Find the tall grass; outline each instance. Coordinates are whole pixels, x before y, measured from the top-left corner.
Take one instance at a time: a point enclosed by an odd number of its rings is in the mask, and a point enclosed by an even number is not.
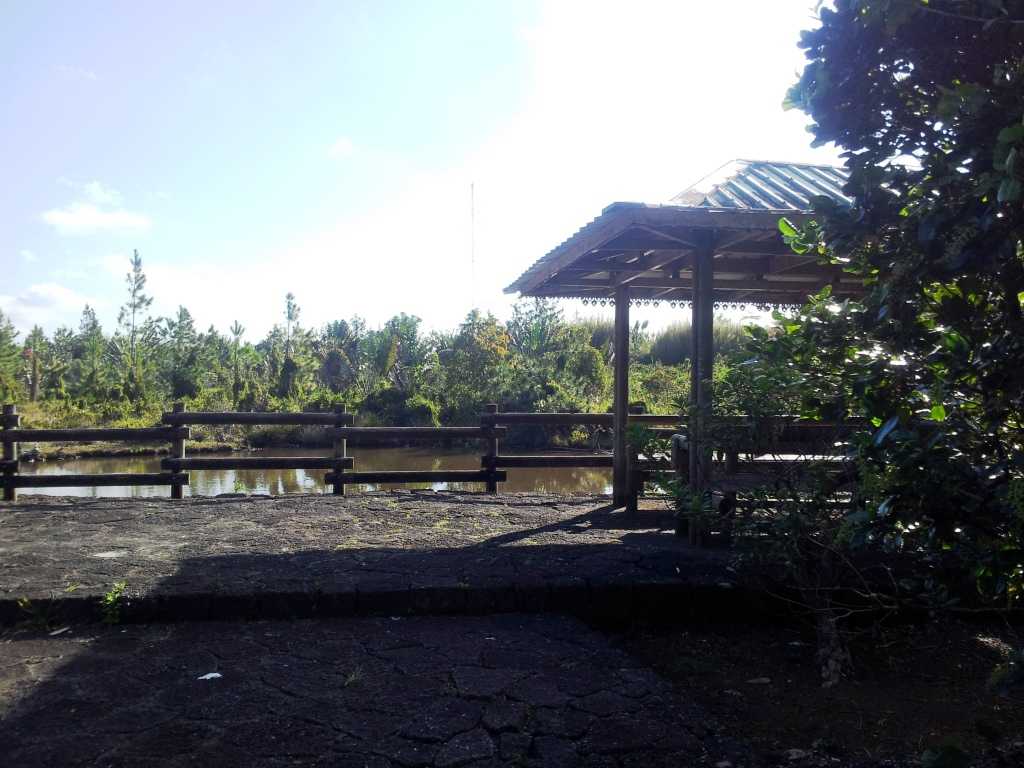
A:
[[[651,362],[659,362],[665,365],[678,365],[691,359],[693,347],[693,332],[690,322],[681,322],[670,325],[655,333],[649,355]],[[742,349],[745,338],[742,324],[725,318],[715,318],[713,333],[714,354],[728,356]]]
[[[584,329],[588,335],[591,346],[604,353],[606,357],[610,357],[612,351],[614,335],[614,322],[610,319],[598,317],[587,317],[575,320],[571,324]]]
[[[692,328],[688,321],[671,324],[654,333],[648,333],[642,327],[636,326],[632,329],[631,359],[641,363],[659,363],[672,366],[683,364],[692,358]],[[713,332],[715,356],[729,356],[741,349],[745,340],[743,324],[723,317],[716,317]],[[573,325],[584,328],[589,337],[591,345],[605,353],[606,357],[610,357],[613,351],[614,325],[613,320],[599,317],[585,317],[573,321]]]

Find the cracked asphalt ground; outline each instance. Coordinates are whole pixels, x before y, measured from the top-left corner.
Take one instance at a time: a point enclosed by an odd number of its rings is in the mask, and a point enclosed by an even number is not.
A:
[[[508,615],[477,617],[365,618],[283,622],[209,622],[120,626],[78,625],[58,635],[10,630],[0,644],[0,766],[320,766],[670,766],[713,765],[727,759],[736,767],[746,764],[743,747],[716,736],[717,728],[701,710],[651,670],[575,619],[553,615]]]
[[[563,609],[583,600],[611,604],[611,588],[714,589],[729,578],[725,553],[690,547],[673,534],[673,519],[664,506],[634,515],[609,510],[607,498],[414,492],[346,496],[315,496],[167,499],[81,499],[36,497],[0,507],[0,624],[24,619],[18,600],[27,597],[37,606],[53,600],[63,604],[65,620],[97,618],[73,607],[93,603],[118,582],[127,582],[126,621],[211,618],[291,618],[296,616],[467,613]],[[546,599],[557,591],[561,603]]]

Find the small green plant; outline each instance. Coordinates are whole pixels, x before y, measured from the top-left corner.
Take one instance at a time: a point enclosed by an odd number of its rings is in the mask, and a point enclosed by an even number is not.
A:
[[[357,666],[347,673],[344,679],[343,686],[345,688],[355,685],[363,679],[364,673],[361,666]]]
[[[972,763],[971,757],[957,744],[950,742],[927,750],[922,754],[920,762],[923,768],[968,768]]]
[[[236,476],[233,483],[233,493],[245,493],[246,489],[245,483],[238,477]]]
[[[121,619],[121,610],[125,602],[124,597],[128,586],[126,581],[116,582],[101,598],[101,611],[103,623],[114,624],[120,623]]]
[[[989,680],[989,689],[1006,696],[1014,688],[1024,686],[1024,649],[1018,649],[1003,663],[994,669]]]
[[[22,625],[30,629],[47,630],[56,623],[56,604],[51,594],[51,599],[41,604],[35,603],[27,597],[18,598],[17,604],[24,617]]]
[[[686,479],[670,477],[666,472],[654,478],[654,484],[671,498],[675,511],[676,535],[681,536],[686,535],[691,526],[697,526],[697,530],[701,530],[708,526],[716,517],[713,498],[710,490],[700,491],[692,488]]]

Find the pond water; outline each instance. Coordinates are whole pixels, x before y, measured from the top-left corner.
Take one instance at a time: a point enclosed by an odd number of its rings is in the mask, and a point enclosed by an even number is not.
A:
[[[212,496],[224,493],[261,493],[275,495],[290,493],[319,493],[330,492],[323,482],[324,470],[189,470],[190,484],[183,489],[187,495]],[[369,448],[351,447],[348,454],[355,458],[355,471],[480,469],[480,453],[432,448]],[[579,493],[601,494],[611,492],[611,470],[589,468],[558,468],[524,469],[507,469],[508,481],[499,484],[500,492]],[[19,470],[22,474],[147,473],[160,471],[160,456],[129,456],[70,459],[61,461],[23,462]],[[69,495],[92,497],[164,497],[169,495],[169,488],[157,487],[27,488],[20,492],[26,494]],[[396,488],[425,488],[437,490],[483,490],[483,483],[424,483],[403,485],[349,485],[355,492]],[[253,456],[326,455],[324,451],[275,449],[265,451],[202,454],[203,457],[230,456]]]

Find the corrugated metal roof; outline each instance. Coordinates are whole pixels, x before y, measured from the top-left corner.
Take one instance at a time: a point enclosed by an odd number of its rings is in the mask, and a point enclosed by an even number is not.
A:
[[[826,196],[848,206],[852,201],[841,191],[849,175],[845,170],[834,166],[748,160],[733,160],[673,197],[670,204],[731,209],[808,211],[812,208],[811,199],[817,196]]]

